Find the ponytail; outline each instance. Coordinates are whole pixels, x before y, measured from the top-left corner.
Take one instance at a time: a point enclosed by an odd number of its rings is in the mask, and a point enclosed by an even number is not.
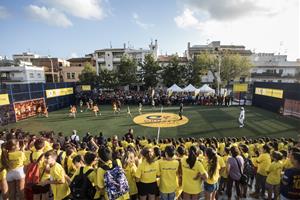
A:
[[[189,152],[188,157],[186,161],[191,169],[193,168],[197,159],[197,154],[198,150],[196,146],[191,146],[189,150]]]
[[[217,169],[218,160],[216,152],[211,148],[207,148],[206,150],[206,154],[208,158],[209,167],[208,168],[208,174],[209,178],[212,178],[215,173]]]

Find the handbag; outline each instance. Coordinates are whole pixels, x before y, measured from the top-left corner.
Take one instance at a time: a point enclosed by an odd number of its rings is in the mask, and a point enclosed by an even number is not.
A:
[[[244,185],[247,184],[248,180],[248,176],[246,174],[242,173],[241,167],[237,159],[234,157],[234,158],[236,161],[238,165],[238,167],[240,171],[241,176],[239,182]]]

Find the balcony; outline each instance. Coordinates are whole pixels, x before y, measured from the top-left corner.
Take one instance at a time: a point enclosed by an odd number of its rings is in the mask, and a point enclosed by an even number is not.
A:
[[[282,74],[280,73],[274,73],[264,72],[262,73],[251,73],[251,77],[278,77],[278,78],[282,77]]]

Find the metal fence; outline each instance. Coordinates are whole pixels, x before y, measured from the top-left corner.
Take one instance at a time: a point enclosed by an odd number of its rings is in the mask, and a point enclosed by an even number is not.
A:
[[[40,98],[44,98],[49,111],[52,111],[67,107],[75,103],[75,88],[76,84],[74,83],[33,83],[31,84],[2,84],[0,87],[0,94],[8,94],[9,96],[10,104],[12,105],[17,102]],[[70,88],[68,87],[73,87],[74,89],[74,94],[71,95],[61,96],[51,98],[47,98],[46,95],[46,90],[51,89]]]

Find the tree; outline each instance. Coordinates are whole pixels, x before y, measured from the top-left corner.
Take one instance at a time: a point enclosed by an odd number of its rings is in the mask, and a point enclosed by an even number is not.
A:
[[[112,71],[106,69],[99,71],[99,79],[98,77],[100,85],[105,88],[115,88],[118,84],[118,77],[116,71],[112,70]]]
[[[79,75],[79,79],[82,84],[89,84],[94,86],[98,84],[98,78],[96,74],[95,68],[89,63],[85,63],[84,68],[82,71],[83,72]]]
[[[168,87],[169,87],[175,83],[179,85],[185,85],[185,81],[186,67],[185,65],[180,65],[179,62],[178,56],[173,56],[171,59],[170,63],[166,66],[163,67],[162,77],[164,85],[165,85]]]
[[[137,63],[134,59],[129,56],[125,54],[125,55],[122,56],[120,64],[118,67],[118,77],[119,83],[121,86],[125,86],[136,82],[137,78],[136,72],[137,70]]]
[[[196,57],[194,61],[195,65],[199,66],[200,74],[205,75],[203,74],[207,74],[208,71],[211,71],[214,77],[214,82],[216,83],[219,78],[218,79],[219,63],[220,65],[220,83],[224,85],[229,83],[230,81],[240,77],[243,76],[247,76],[249,73],[252,66],[251,61],[246,57],[242,56],[239,54],[232,54],[228,52],[224,51],[223,52],[219,52],[219,54],[215,54],[209,53],[207,52],[203,53]]]
[[[196,62],[191,61],[187,64],[186,68],[185,81],[186,86],[187,84],[198,85],[198,87],[201,82],[201,70],[200,66],[195,63]]]
[[[144,62],[140,64],[142,70],[141,75],[141,80],[144,84],[146,88],[152,87],[152,88],[157,86],[159,80],[159,76],[158,72],[161,68],[158,63],[151,54],[149,54],[145,56],[145,58]]]

